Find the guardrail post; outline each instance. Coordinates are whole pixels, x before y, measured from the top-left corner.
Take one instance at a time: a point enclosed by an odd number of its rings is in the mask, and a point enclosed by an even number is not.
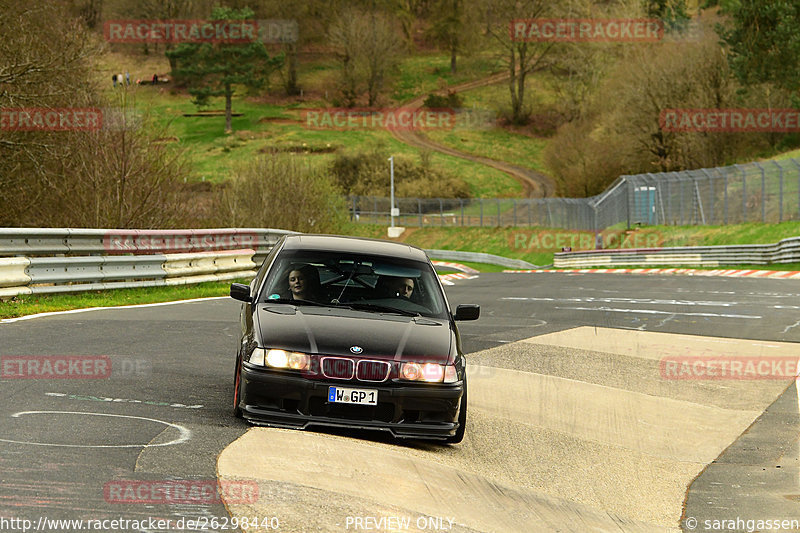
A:
[[[439,199],[440,213],[440,226],[444,226],[444,222],[443,205],[443,201],[440,197]]]
[[[483,198],[479,198],[480,212],[480,227],[483,227]]]
[[[460,203],[460,208],[461,224],[462,228],[464,225],[464,201],[463,199],[459,199]]]
[[[501,213],[500,200],[498,197],[496,200],[497,216],[496,221],[497,219],[497,224],[496,224],[499,228],[501,220]]]

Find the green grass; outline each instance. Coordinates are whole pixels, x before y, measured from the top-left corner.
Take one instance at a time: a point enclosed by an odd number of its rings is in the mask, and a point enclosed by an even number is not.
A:
[[[418,96],[423,96],[444,88],[486,77],[498,69],[496,63],[489,53],[478,53],[457,57],[457,72],[454,76],[450,72],[450,58],[448,54],[435,53],[412,56],[404,59],[401,63],[393,87],[392,98],[398,102],[406,101]]]
[[[220,183],[229,178],[232,168],[251,160],[266,149],[298,151],[297,156],[323,165],[332,160],[336,151],[365,151],[376,145],[384,145],[390,154],[418,159],[421,151],[399,142],[386,130],[351,130],[311,129],[304,127],[300,111],[293,108],[257,103],[245,98],[234,98],[233,111],[245,113],[243,117],[233,117],[233,134],[224,134],[224,117],[184,117],[183,113],[197,111],[188,96],[149,91],[147,86],[137,88],[137,105],[149,110],[158,123],[168,129],[168,136],[176,138],[175,147],[184,150],[193,164],[193,180]],[[522,191],[519,183],[503,172],[456,157],[433,153],[431,159],[434,166],[467,181],[472,195],[486,197],[515,195]],[[220,109],[224,106],[222,98],[212,101],[210,109]]]
[[[507,161],[519,166],[530,168],[543,173],[548,172],[543,162],[542,153],[547,144],[547,140],[509,132],[500,128],[482,129],[443,131],[433,131],[426,134],[430,139],[463,152],[502,161]]]
[[[163,302],[229,295],[230,282],[213,282],[191,285],[96,291],[92,291],[70,294],[32,295],[21,295],[7,301],[0,301],[0,318],[10,318],[40,313],[95,307],[121,306]]]
[[[508,268],[506,267],[494,264],[470,262],[459,260],[441,259],[431,258],[437,260],[457,263],[474,269],[480,272],[501,272]],[[436,272],[443,274],[447,274],[461,272],[460,270],[441,266],[436,266]]]

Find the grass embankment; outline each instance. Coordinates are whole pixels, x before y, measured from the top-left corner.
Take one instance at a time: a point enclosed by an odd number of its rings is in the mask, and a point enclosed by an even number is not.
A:
[[[593,232],[583,232],[545,228],[499,227],[490,228],[469,227],[436,227],[432,228],[407,228],[403,235],[397,240],[426,249],[440,249],[482,252],[512,258],[521,259],[540,266],[549,265],[553,263],[553,253],[566,246],[571,246],[573,250],[594,249],[595,238]],[[722,226],[656,226],[627,230],[623,227],[604,230],[601,234],[606,249],[630,248],[719,245],[734,244],[770,244],[789,237],[800,236],[800,222],[793,221],[779,224],[763,224],[757,223]],[[354,235],[377,238],[386,238],[386,228],[382,226],[352,224],[345,233]],[[751,268],[785,269],[785,266],[767,265]]]

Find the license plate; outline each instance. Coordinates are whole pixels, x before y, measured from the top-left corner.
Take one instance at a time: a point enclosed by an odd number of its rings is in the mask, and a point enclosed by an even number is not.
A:
[[[328,401],[332,403],[341,403],[365,405],[377,405],[377,390],[343,388],[341,387],[329,386]]]

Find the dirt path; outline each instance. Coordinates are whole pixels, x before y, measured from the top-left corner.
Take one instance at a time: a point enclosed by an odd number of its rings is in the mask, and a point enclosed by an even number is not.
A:
[[[427,149],[479,163],[498,169],[508,174],[521,183],[523,188],[523,196],[528,198],[551,197],[555,195],[555,184],[550,177],[534,170],[514,165],[507,162],[466,153],[433,141],[417,131],[409,130],[393,130],[392,135],[401,142],[409,145]],[[508,79],[508,73],[501,73],[486,78],[448,87],[448,91],[458,92],[494,84]],[[421,108],[426,96],[421,96],[405,103],[403,108]]]

